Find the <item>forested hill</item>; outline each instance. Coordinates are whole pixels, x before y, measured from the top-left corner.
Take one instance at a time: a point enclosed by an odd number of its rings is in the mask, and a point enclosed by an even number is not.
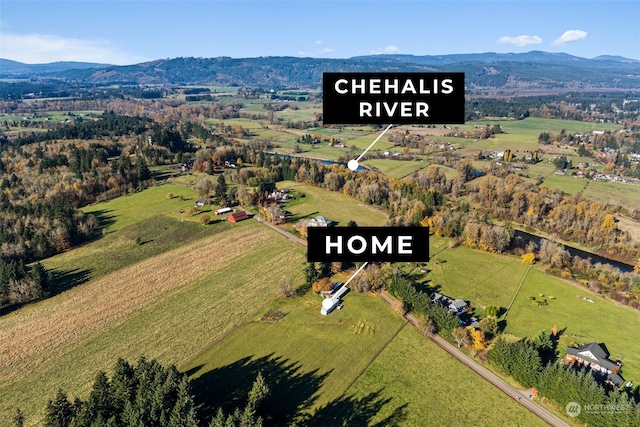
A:
[[[434,56],[390,55],[378,55],[339,59],[284,57],[233,58],[226,57],[212,58],[194,58],[190,57],[166,59],[127,66],[103,66],[92,69],[77,69],[48,74],[53,77],[94,84],[128,83],[132,84],[231,85],[272,88],[295,87],[320,88],[322,73],[340,71],[357,72],[389,72],[398,71],[411,72],[460,71],[466,73],[466,85],[472,91],[515,93],[525,91],[538,91],[542,92],[590,89],[611,89],[640,90],[640,61],[611,56],[586,59],[560,53],[534,52],[518,54],[502,54],[492,53]]]

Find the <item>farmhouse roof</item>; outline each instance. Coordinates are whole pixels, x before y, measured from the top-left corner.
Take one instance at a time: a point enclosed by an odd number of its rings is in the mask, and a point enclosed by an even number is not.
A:
[[[333,224],[330,220],[323,216],[317,216],[309,221],[307,225],[309,228],[309,226],[314,227],[327,227],[332,225]]]
[[[619,366],[608,358],[609,354],[603,346],[595,342],[594,342],[577,347],[579,348],[569,347],[567,349],[567,354],[580,358],[586,361],[600,366],[611,371]]]
[[[615,385],[616,387],[620,387],[624,384],[624,380],[623,377],[616,373],[612,374],[607,375],[607,381],[609,381]]]
[[[458,310],[463,309],[467,305],[465,301],[461,299],[456,299],[449,305],[451,306]]]

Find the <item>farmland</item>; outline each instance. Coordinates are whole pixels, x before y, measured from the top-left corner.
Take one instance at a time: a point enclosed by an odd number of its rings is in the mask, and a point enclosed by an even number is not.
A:
[[[152,187],[141,192],[117,198],[109,201],[96,203],[83,208],[83,212],[96,214],[107,226],[107,232],[115,231],[144,219],[147,219],[160,214],[176,219],[199,222],[199,215],[192,216],[187,213],[197,199],[197,195],[192,188],[183,185],[165,184]],[[211,216],[214,206],[206,206],[199,212],[202,214],[207,213]],[[189,180],[197,181],[197,177],[190,177]],[[174,196],[170,199],[166,196],[170,193]]]
[[[181,363],[232,329],[265,304],[277,293],[277,281],[284,275],[300,280],[303,261],[303,249],[252,221],[239,224],[232,230],[226,230],[105,275],[46,300],[31,305],[0,318],[0,335],[3,345],[0,367],[4,373],[0,388],[0,419],[6,420],[18,406],[32,421],[44,408],[47,400],[53,397],[58,388],[72,391],[72,395],[84,395],[89,392],[90,380],[98,369],[108,370],[119,356],[135,361],[141,354],[165,363]],[[80,255],[86,246],[75,250]]]
[[[255,316],[252,322],[241,326],[182,368],[191,374],[196,394],[207,403],[224,401],[228,404],[239,396],[246,394],[259,369],[274,388],[274,396],[280,403],[276,405],[274,425],[285,425],[293,419],[313,412],[326,405],[332,405],[393,337],[404,325],[403,320],[391,311],[382,300],[371,296],[351,293],[346,300],[343,308],[327,317],[319,315],[321,298],[314,294],[275,302],[269,309],[277,309],[286,314],[282,320],[274,323],[260,321],[264,311]],[[237,394],[229,400],[227,390],[235,388]]]
[[[273,323],[260,322],[264,310],[254,317],[252,322],[241,326],[182,367],[191,375],[196,394],[205,407],[214,402],[224,401],[226,407],[236,406],[249,389],[259,370],[273,386],[277,401],[271,422],[282,426],[293,418],[310,425],[324,425],[331,420],[339,425],[371,425],[377,423],[384,425],[394,421],[401,425],[422,425],[428,415],[431,425],[455,425],[462,421],[476,425],[540,424],[538,419],[473,373],[461,370],[458,362],[406,324],[381,300],[373,296],[351,293],[345,299],[344,308],[326,317],[318,315],[320,298],[312,295],[274,302],[268,310],[278,309],[286,314],[281,321]],[[497,413],[491,409],[496,402],[507,410]],[[235,389],[230,397],[225,390]],[[434,413],[433,408],[448,408]]]
[[[534,266],[527,274],[527,266],[520,263],[519,259],[493,255],[463,247],[442,250],[445,246],[443,240],[436,238],[432,247],[433,261],[429,265],[430,271],[423,278],[428,284],[446,295],[467,300],[481,314],[483,306],[492,305],[508,307],[512,299],[517,297],[503,322],[505,326],[504,332],[521,337],[532,337],[545,328],[548,332],[555,324],[562,332],[558,347],[559,356],[563,357],[567,346],[573,343],[604,342],[614,355],[620,355],[624,363],[621,375],[632,380],[640,378],[640,346],[637,340],[630,340],[640,326],[640,318],[637,311],[600,298],[583,287],[549,275]],[[530,299],[547,300],[548,305],[535,306]],[[585,301],[582,297],[589,299],[594,302]]]
[[[274,390],[272,422],[297,420],[317,424],[349,414],[349,421],[419,425],[426,419],[438,425],[485,424],[535,424],[539,420],[459,365],[435,345],[419,335],[375,296],[352,293],[346,297],[344,309],[325,317],[319,315],[320,299],[315,294],[277,300],[280,278],[288,277],[297,285],[302,283],[305,249],[251,220],[236,225],[219,219],[210,225],[199,224],[200,215],[209,214],[218,206],[206,206],[193,216],[189,212],[198,197],[192,187],[200,176],[186,174],[136,193],[81,208],[86,213],[96,214],[103,229],[102,237],[42,262],[53,274],[52,297],[0,316],[0,372],[0,427],[17,406],[26,413],[29,426],[40,420],[47,400],[61,387],[73,396],[86,396],[96,370],[109,370],[119,356],[133,361],[141,355],[177,365],[191,377],[194,390],[205,411],[222,401],[227,410],[240,403],[260,370]],[[481,316],[485,305],[511,306],[506,318],[499,319],[506,333],[527,338],[556,324],[561,331],[559,356],[570,343],[602,342],[625,363],[622,374],[631,381],[640,378],[640,344],[632,340],[640,322],[637,312],[604,300],[571,283],[549,276],[536,267],[524,266],[518,258],[494,255],[451,244],[447,239],[434,237],[431,241],[432,262],[418,266],[401,266],[426,288],[469,301]],[[233,142],[241,144],[255,138],[269,141],[278,152],[293,153],[297,137],[306,133],[339,139],[346,147],[330,147],[327,140],[315,145],[298,144],[302,156],[332,159],[363,152],[381,131],[369,127],[336,129],[292,129],[267,121],[236,118],[224,120],[225,125],[242,126],[249,133]],[[380,226],[389,218],[387,212],[334,191],[292,181],[277,182],[277,186],[303,196],[285,205],[290,221],[280,227],[291,231],[296,220],[323,215],[342,227],[352,220],[363,226]],[[585,132],[617,128],[613,125],[530,118],[520,121],[499,121],[506,132],[486,141],[443,136],[445,129],[434,129],[434,138],[451,141],[464,159],[479,150],[513,149],[520,152],[540,148],[536,138],[543,131]],[[544,161],[527,169],[528,179],[544,178],[543,185],[632,209],[640,205],[637,187],[575,179],[553,174],[554,164]],[[423,154],[416,160],[371,159],[362,161],[390,177],[404,177],[430,164]],[[274,115],[283,120],[312,120],[319,104],[301,102]],[[261,320],[269,310],[281,310],[285,315],[278,323]],[[262,101],[244,103],[243,112],[264,113]],[[373,150],[401,150],[383,138]],[[166,177],[173,174],[175,164],[154,167]],[[531,298],[550,298],[546,306],[533,306]],[[452,167],[442,167],[449,178],[458,174]],[[220,120],[207,118],[206,123],[215,128]],[[473,129],[473,123],[459,127],[460,131]],[[497,413],[495,404],[507,409]],[[415,157],[417,149],[406,150]]]
[[[420,335],[414,328],[404,328],[354,384],[349,390],[345,399],[379,400],[385,402],[371,417],[370,424],[387,422],[399,418],[399,425],[416,426],[420,425],[459,426],[466,425],[489,426],[512,425],[541,426],[546,424],[514,401],[470,371],[461,369],[459,362],[439,348],[436,344]],[[334,411],[328,415],[340,418],[341,414]]]
[[[312,218],[319,215],[322,215],[342,226],[346,225],[350,220],[354,220],[358,225],[367,226],[373,226],[382,225],[388,215],[383,211],[372,206],[361,203],[354,199],[348,197],[341,193],[315,187],[305,184],[289,181],[278,182],[278,188],[285,189],[293,189],[300,193],[304,193],[305,197],[297,202],[293,202],[284,208],[294,216],[294,219],[305,218]],[[292,224],[287,224],[287,228],[291,228]]]

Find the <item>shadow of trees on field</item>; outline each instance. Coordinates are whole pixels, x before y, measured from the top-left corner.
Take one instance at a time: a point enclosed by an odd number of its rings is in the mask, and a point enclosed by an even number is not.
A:
[[[99,228],[101,229],[106,228],[115,223],[116,219],[118,215],[111,214],[112,210],[103,209],[91,212],[91,215],[94,215],[98,219],[99,223]]]
[[[258,408],[258,414],[263,418],[265,426],[280,426],[289,425],[294,422],[307,426],[368,426],[371,420],[391,399],[382,399],[379,391],[361,398],[341,397],[314,411],[312,409],[319,396],[318,392],[328,377],[332,374],[332,370],[322,373],[317,369],[305,372],[300,362],[294,362],[272,353],[259,358],[245,357],[225,366],[202,373],[203,365],[191,369],[186,372],[190,377],[197,376],[191,380],[191,387],[197,403],[200,408],[200,419],[207,424],[220,407],[226,414],[230,414],[237,408],[244,408],[247,402],[247,395],[260,371],[271,392]],[[391,425],[404,417],[404,405],[393,412],[391,416],[376,425]]]
[[[409,404],[406,403],[394,409],[390,415],[375,423],[372,423],[374,417],[382,410],[385,405],[389,404],[393,400],[390,398],[384,398],[381,396],[383,388],[377,391],[369,393],[363,397],[359,398],[351,396],[346,397],[344,396],[334,400],[316,411],[312,416],[303,421],[303,425],[322,427],[336,427],[340,426],[351,427],[362,427],[373,426],[378,427],[396,426],[406,419],[406,409]]]
[[[48,292],[50,296],[56,295],[82,284],[86,283],[90,280],[91,270],[76,268],[74,269],[65,270],[59,269],[54,269],[50,271],[50,279]]]
[[[309,410],[317,399],[317,392],[331,372],[321,373],[317,370],[303,372],[301,364],[281,357],[276,357],[272,354],[258,358],[246,357],[228,365],[205,372],[190,382],[197,402],[200,407],[201,418],[207,422],[215,415],[218,407],[222,408],[226,414],[232,413],[236,407],[243,408],[247,402],[247,396],[259,372],[261,373],[270,390],[268,397],[262,403],[258,412],[264,419],[266,426],[280,426],[290,424],[298,413]],[[189,376],[200,375],[201,366],[186,372]]]

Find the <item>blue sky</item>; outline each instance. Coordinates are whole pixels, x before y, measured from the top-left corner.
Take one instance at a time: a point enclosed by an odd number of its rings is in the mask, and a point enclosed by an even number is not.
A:
[[[119,64],[132,64],[150,60],[185,56],[212,57],[302,56],[307,57],[340,58],[381,53],[424,55],[490,52],[524,52],[535,50],[566,53],[587,58],[603,55],[618,55],[640,60],[640,1],[523,1],[435,1],[339,1],[306,0],[288,1],[144,0],[130,1],[104,0],[48,1],[2,0],[0,4],[0,57],[28,63],[42,63],[68,60]]]

